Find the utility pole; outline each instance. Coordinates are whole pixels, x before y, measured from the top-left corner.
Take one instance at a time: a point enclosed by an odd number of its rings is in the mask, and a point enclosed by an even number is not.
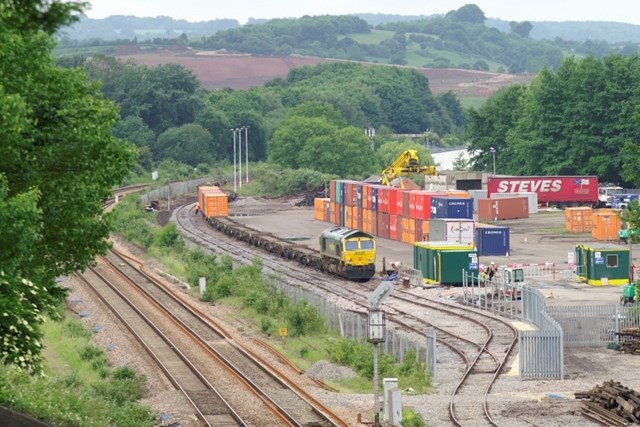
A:
[[[239,134],[238,155],[238,159],[239,169],[238,174],[239,188],[242,188],[242,133],[243,127],[242,127],[240,128],[239,129]]]
[[[250,182],[249,181],[248,161],[248,132],[249,126],[245,126],[245,148],[246,174],[246,183]]]
[[[234,192],[238,191],[237,190],[236,171],[236,135],[237,129],[232,129],[233,133],[233,170],[234,188]]]
[[[496,150],[494,147],[490,147],[490,152],[492,153],[493,157],[493,175],[496,175]]]

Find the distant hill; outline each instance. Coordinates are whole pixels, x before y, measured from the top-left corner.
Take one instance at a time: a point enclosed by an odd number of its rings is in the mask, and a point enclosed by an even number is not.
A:
[[[183,33],[189,37],[208,36],[220,31],[242,27],[236,19],[220,19],[198,22],[191,22],[184,20],[178,20],[165,16],[141,18],[133,16],[114,15],[103,19],[93,19],[83,16],[78,23],[66,29],[60,34],[74,40],[83,40],[96,39],[109,40],[126,39],[149,40],[157,37],[166,38],[177,38]],[[601,21],[567,21],[563,22],[545,21],[529,21],[533,26],[530,37],[537,40],[560,38],[567,41],[583,42],[587,40],[604,41],[609,43],[632,42],[640,42],[640,25]],[[429,18],[443,15],[413,15],[377,14],[354,14],[366,21],[373,27],[394,22],[403,22]],[[485,21],[487,26],[496,28],[503,32],[509,32],[509,21],[489,18]],[[257,20],[249,20],[248,24],[260,24],[268,21],[263,19]]]

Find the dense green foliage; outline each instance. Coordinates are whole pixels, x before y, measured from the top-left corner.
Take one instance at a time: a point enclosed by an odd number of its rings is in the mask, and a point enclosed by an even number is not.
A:
[[[637,166],[639,159],[640,128],[636,119],[640,96],[640,58],[636,56],[611,55],[599,60],[592,56],[583,59],[567,58],[556,73],[546,69],[538,75],[529,87],[515,86],[503,91],[479,109],[471,111],[469,122],[470,150],[475,154],[475,167],[486,170],[491,161],[491,147],[496,149],[497,172],[518,175],[597,175],[601,181],[640,183]]]
[[[0,230],[0,241],[5,243],[0,251],[0,289],[3,318],[0,329],[3,339],[0,343],[1,361],[34,371],[39,370],[41,361],[40,330],[43,315],[63,299],[64,291],[56,282],[57,277],[83,268],[107,248],[108,222],[101,203],[110,195],[110,189],[121,181],[135,162],[135,150],[111,135],[111,128],[118,119],[116,107],[104,98],[95,84],[80,69],[61,69],[56,66],[51,55],[53,44],[52,34],[61,26],[74,21],[73,14],[81,10],[85,3],[30,0],[3,4],[0,9],[0,135],[3,151],[0,161],[0,210],[4,225]]]
[[[414,353],[410,350],[405,356],[404,362],[400,364],[396,364],[393,356],[387,353],[380,355],[378,362],[378,372],[381,377],[397,377],[401,388],[404,382],[410,380],[416,392],[421,393],[427,391],[431,385],[431,380],[427,369],[424,363],[418,361]],[[373,344],[367,343],[361,343],[351,340],[341,339],[330,342],[329,354],[332,361],[352,368],[365,378],[372,379],[374,375],[373,356]]]
[[[62,426],[108,425],[113,426],[156,426],[157,416],[148,408],[136,404],[136,400],[140,399],[144,390],[145,377],[136,375],[132,369],[126,366],[113,368],[108,365],[104,351],[91,344],[91,335],[79,321],[66,318],[61,322],[48,322],[46,344],[49,350],[49,359],[55,360],[45,365],[46,376],[31,376],[14,367],[0,366],[0,404],[17,411],[27,413],[51,425]]]

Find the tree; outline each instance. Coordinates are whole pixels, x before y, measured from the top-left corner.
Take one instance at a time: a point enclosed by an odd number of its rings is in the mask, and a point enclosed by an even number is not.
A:
[[[528,38],[532,29],[533,29],[533,25],[528,21],[519,22],[511,21],[509,24],[511,33],[512,33],[524,38]]]
[[[461,7],[455,11],[451,11],[446,14],[446,17],[454,21],[463,22],[474,24],[483,24],[486,19],[484,13],[477,5],[473,4],[468,4]]]
[[[201,163],[207,163],[211,162],[215,155],[211,135],[208,131],[198,124],[187,124],[176,128],[172,128],[159,135],[154,150],[154,154],[157,159],[165,159],[170,158],[182,163],[190,165],[194,167]]]
[[[109,222],[102,206],[112,187],[120,183],[135,163],[136,149],[112,136],[112,127],[119,117],[116,107],[102,96],[96,84],[90,82],[84,72],[78,69],[61,69],[56,66],[51,54],[54,44],[52,36],[61,26],[73,22],[86,4],[78,2],[39,0],[25,0],[0,6],[0,139],[3,145],[3,154],[0,158],[0,208],[3,223],[1,240],[12,245],[3,245],[0,255],[0,291],[4,314],[0,327],[3,338],[0,347],[3,362],[17,365],[28,371],[38,371],[41,367],[40,323],[44,314],[56,315],[52,308],[64,300],[65,290],[56,282],[56,278],[85,268],[100,253],[104,253],[108,247]]]

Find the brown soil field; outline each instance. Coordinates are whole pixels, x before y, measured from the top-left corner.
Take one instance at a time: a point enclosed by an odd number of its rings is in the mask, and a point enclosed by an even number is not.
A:
[[[285,78],[290,70],[299,67],[334,61],[326,58],[294,56],[259,56],[201,51],[167,51],[147,53],[129,49],[121,49],[116,55],[120,60],[129,61],[148,66],[154,66],[172,63],[181,65],[193,71],[206,89],[210,90],[223,88],[240,89],[263,86],[267,82],[276,78]],[[488,98],[494,94],[501,88],[517,83],[529,83],[535,75],[529,74],[515,74],[495,73],[461,69],[415,68],[429,79],[431,91],[435,94],[451,91],[460,97],[477,96]]]

